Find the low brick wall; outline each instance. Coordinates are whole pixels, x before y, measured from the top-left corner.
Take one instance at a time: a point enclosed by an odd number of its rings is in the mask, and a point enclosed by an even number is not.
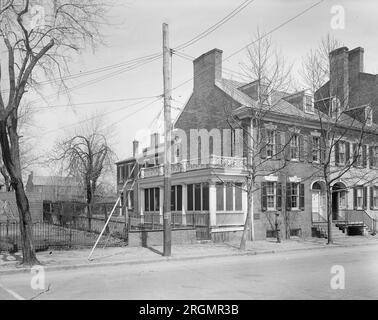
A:
[[[16,202],[15,193],[13,192],[5,192],[0,194],[0,222],[7,221],[7,216],[11,220],[18,220],[18,211]],[[30,210],[33,222],[41,222],[43,219],[43,202],[40,193],[26,193],[29,201]]]
[[[130,231],[128,237],[128,246],[135,247],[140,247],[159,246],[163,245],[163,230],[146,230],[144,231]],[[191,244],[196,243],[196,230],[194,229],[182,228],[184,229],[178,229],[172,230],[172,245],[178,245]]]

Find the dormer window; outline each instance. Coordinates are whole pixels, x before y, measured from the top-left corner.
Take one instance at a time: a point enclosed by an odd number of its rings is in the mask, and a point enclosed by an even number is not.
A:
[[[307,113],[314,113],[314,100],[312,95],[305,95],[304,98],[304,111]]]
[[[371,108],[372,107],[367,107],[365,110],[365,121],[367,126],[371,126],[373,123],[373,112]]]
[[[334,118],[338,118],[341,112],[341,106],[340,101],[337,97],[333,97],[331,101],[331,117]]]

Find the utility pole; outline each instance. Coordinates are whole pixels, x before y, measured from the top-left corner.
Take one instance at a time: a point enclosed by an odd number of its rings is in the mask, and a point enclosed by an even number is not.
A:
[[[164,188],[163,217],[163,256],[171,256],[171,140],[171,93],[172,89],[171,74],[171,51],[169,47],[168,30],[168,24],[163,23],[163,67],[164,89],[164,121],[165,141],[164,172]]]

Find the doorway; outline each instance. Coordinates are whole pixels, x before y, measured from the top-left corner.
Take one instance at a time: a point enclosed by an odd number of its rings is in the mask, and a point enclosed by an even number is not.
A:
[[[336,183],[332,186],[332,220],[335,221],[340,220],[341,216],[341,210],[346,208],[346,187],[343,183],[340,182]]]
[[[312,196],[312,221],[315,222],[322,222],[326,221],[326,203],[325,192],[324,183],[323,183],[319,181],[313,183],[311,190]]]

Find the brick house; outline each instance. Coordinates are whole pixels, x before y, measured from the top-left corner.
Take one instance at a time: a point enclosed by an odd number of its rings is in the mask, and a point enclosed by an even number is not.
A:
[[[336,168],[350,159],[356,151],[355,140],[362,122],[369,122],[366,130],[371,133],[361,148],[361,153],[355,166],[342,178],[333,184],[332,201],[333,217],[335,221],[345,221],[349,211],[358,212],[363,224],[366,219],[378,218],[378,169],[378,139],[377,132],[378,102],[373,94],[378,83],[378,76],[363,73],[363,49],[359,48],[350,51],[346,48],[339,48],[330,54],[331,69],[330,80],[313,95],[306,90],[294,93],[272,92],[268,99],[270,107],[259,130],[266,142],[259,156],[265,164],[255,182],[260,187],[253,194],[253,227],[255,239],[263,239],[273,235],[276,221],[292,235],[311,237],[315,228],[326,219],[326,199],[324,185],[318,166],[324,156],[320,138],[323,134],[315,108],[329,108],[328,112],[342,100],[351,111],[343,115],[344,124],[349,126],[348,132],[332,151],[332,166]],[[254,111],[257,105],[257,82],[244,83],[222,78],[222,50],[213,49],[194,60],[194,87],[191,96],[174,124],[175,132],[173,136],[180,139],[172,143],[172,176],[171,209],[173,219],[180,224],[207,227],[209,239],[222,240],[241,234],[247,213],[247,195],[245,187],[247,173],[245,167],[248,148],[237,143],[239,138],[226,119],[231,114],[237,117],[246,128],[252,128],[254,123]],[[162,223],[163,184],[162,147],[158,134],[151,136],[151,145],[138,154],[138,142],[134,141],[133,157],[117,163],[117,183],[119,192],[136,161],[136,168],[129,180],[129,186],[136,179],[133,190],[125,201],[135,222],[150,222],[154,219]],[[209,156],[203,161],[199,161],[197,150],[209,148]],[[193,157],[193,148],[188,152],[181,146],[193,144],[197,146]],[[203,133],[208,131],[211,143],[205,144]],[[215,150],[214,138],[220,138],[220,149]],[[198,135],[191,136],[192,129],[197,129]],[[217,137],[214,129],[222,133]],[[364,176],[363,180],[354,178]],[[283,169],[278,170],[284,162]]]

